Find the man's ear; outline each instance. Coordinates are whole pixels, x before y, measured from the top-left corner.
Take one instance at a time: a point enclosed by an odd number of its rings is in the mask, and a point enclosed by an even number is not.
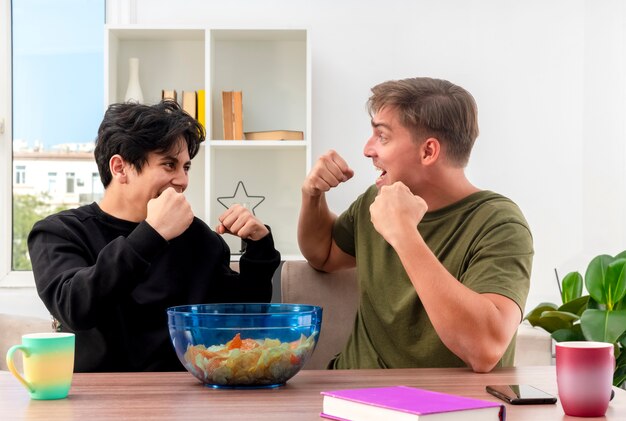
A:
[[[126,161],[118,154],[116,154],[111,157],[109,162],[109,166],[113,179],[117,180],[119,183],[123,184],[127,182],[128,172],[129,167]]]
[[[440,156],[441,152],[441,144],[438,139],[432,137],[425,140],[422,144],[420,149],[422,162],[425,165],[431,165],[437,162]]]

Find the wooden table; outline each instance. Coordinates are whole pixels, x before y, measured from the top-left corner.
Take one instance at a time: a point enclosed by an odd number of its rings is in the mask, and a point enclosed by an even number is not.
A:
[[[169,373],[111,373],[75,374],[69,398],[53,401],[30,400],[26,390],[7,372],[0,372],[0,420],[138,420],[188,420],[192,419],[213,420],[318,420],[322,405],[320,391],[346,388],[405,385],[489,400],[498,400],[485,392],[485,384],[532,384],[552,394],[557,394],[555,371],[554,366],[498,369],[488,374],[477,374],[465,369],[340,370],[333,371],[302,370],[284,386],[276,389],[230,390],[216,390],[203,386],[187,372]],[[507,406],[507,420],[567,420],[558,402],[556,405]],[[626,391],[615,388],[617,394],[610,405],[606,420],[626,420]]]

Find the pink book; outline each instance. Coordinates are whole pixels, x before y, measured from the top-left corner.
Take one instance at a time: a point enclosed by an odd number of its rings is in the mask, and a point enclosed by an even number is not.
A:
[[[324,395],[322,417],[338,420],[411,420],[457,420],[462,411],[462,421],[485,420],[506,420],[505,405],[495,402],[464,397],[403,386],[368,388],[337,390],[320,392]]]

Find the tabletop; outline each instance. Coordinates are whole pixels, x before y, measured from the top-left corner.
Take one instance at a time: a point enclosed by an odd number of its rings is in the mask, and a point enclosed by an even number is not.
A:
[[[427,369],[333,370],[303,370],[281,387],[270,389],[212,389],[203,385],[187,372],[154,373],[75,373],[68,398],[51,401],[30,400],[27,392],[9,372],[0,371],[0,420],[121,420],[176,420],[180,419],[227,420],[321,420],[322,398],[320,391],[351,388],[405,385],[441,392],[500,402],[484,391],[487,384],[530,384],[557,396],[555,366],[494,369],[491,373],[479,374],[463,368]],[[507,420],[560,420],[579,419],[564,415],[561,404],[548,405],[506,405]],[[609,405],[605,420],[626,419],[626,390],[614,388],[616,395]]]

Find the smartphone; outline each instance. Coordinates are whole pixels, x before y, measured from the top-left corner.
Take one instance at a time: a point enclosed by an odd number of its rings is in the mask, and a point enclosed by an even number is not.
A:
[[[532,404],[555,404],[558,398],[532,386],[523,384],[518,385],[490,385],[486,386],[486,391],[491,394],[511,404],[517,405]]]

